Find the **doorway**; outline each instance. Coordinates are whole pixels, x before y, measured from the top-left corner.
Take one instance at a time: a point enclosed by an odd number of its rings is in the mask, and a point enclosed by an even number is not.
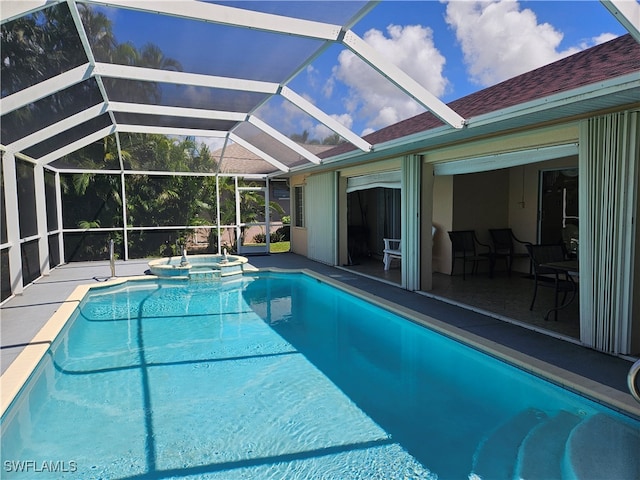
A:
[[[539,210],[538,215],[538,241],[543,244],[558,243],[564,243],[570,255],[577,256],[579,242],[578,231],[579,220],[578,207],[578,168],[570,168],[566,169],[542,170],[540,174]]]
[[[367,258],[374,258],[380,261],[380,268],[382,268],[382,254],[384,247],[384,238],[400,238],[401,232],[401,189],[377,187],[359,190],[347,194],[347,208],[348,246],[350,263],[357,263]]]

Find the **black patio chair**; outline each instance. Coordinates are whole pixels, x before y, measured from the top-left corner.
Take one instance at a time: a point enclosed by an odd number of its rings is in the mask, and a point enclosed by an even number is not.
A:
[[[562,271],[544,265],[556,262],[564,262],[567,258],[567,251],[564,244],[528,244],[526,247],[530,256],[534,278],[534,289],[532,301],[529,310],[533,310],[539,286],[554,288],[554,306],[555,320],[557,320],[557,313],[559,309],[558,300],[560,292],[563,294],[562,302],[564,303],[569,292],[575,293],[576,287],[575,283],[570,275],[565,275],[565,278],[561,278]],[[547,319],[548,313],[544,319]]]
[[[515,252],[515,244],[518,243],[526,246],[530,243],[518,239],[513,233],[512,228],[501,228],[499,229],[489,229],[493,245],[494,261],[498,259],[503,259],[506,261],[508,274],[510,277],[515,258],[529,258],[529,252]],[[530,264],[529,273],[532,274],[531,265]]]
[[[484,261],[489,261],[489,273],[491,278],[493,273],[494,259],[490,246],[480,242],[477,238],[474,230],[464,230],[460,231],[449,231],[448,233],[452,243],[452,252],[451,275],[453,275],[456,259],[462,260],[462,267],[463,279],[466,279],[466,263],[473,263],[472,270],[473,275],[477,272],[479,262]]]

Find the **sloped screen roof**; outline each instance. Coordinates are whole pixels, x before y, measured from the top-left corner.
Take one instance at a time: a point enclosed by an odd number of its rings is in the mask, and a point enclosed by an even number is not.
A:
[[[453,132],[463,130],[467,121],[393,64],[389,63],[350,29],[379,2],[345,1],[222,1],[170,0],[160,1],[128,0],[2,0],[1,144],[8,152],[21,153],[41,164],[60,169],[100,169],[127,170],[270,175],[307,165],[319,164],[325,147],[340,145],[335,151],[371,151],[373,146],[291,88],[295,81],[318,58],[336,49],[347,49],[387,79],[391,87],[400,89],[438,122]],[[173,162],[162,156],[166,141],[199,147],[184,153],[185,159]],[[309,129],[322,132],[322,138],[309,138]],[[96,145],[102,149],[102,159],[95,159]]]
[[[463,125],[460,118],[392,65],[382,65],[349,28],[372,8],[376,2],[281,2],[121,1],[7,1],[2,4],[2,145],[10,151],[19,152],[53,168],[102,168],[152,170],[169,168],[165,163],[144,158],[135,159],[123,148],[137,135],[159,135],[180,141],[189,137],[206,146],[211,163],[207,169],[200,165],[194,171],[263,174],[286,171],[293,166],[320,162],[305,133],[306,125],[325,124],[326,137],[312,142],[335,145],[346,141],[366,152],[372,146],[287,86],[315,59],[335,43],[352,50],[410,94],[451,115],[457,129]],[[113,149],[108,167],[75,152],[96,143]],[[286,125],[281,121],[293,109],[300,110],[299,125]],[[225,151],[234,153],[225,161]]]

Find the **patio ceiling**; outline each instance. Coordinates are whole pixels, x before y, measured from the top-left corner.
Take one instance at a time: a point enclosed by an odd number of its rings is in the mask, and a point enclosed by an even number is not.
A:
[[[127,160],[122,153],[125,134],[160,134],[178,138],[219,139],[210,171],[199,172],[271,175],[322,163],[317,150],[287,135],[270,120],[291,109],[329,128],[340,141],[352,144],[361,154],[375,150],[374,146],[339,123],[289,86],[291,82],[320,56],[334,46],[350,50],[438,118],[452,131],[465,129],[468,121],[367,45],[351,28],[379,2],[370,2],[328,2],[235,2],[111,0],[3,0],[1,12],[3,58],[10,58],[3,66],[1,109],[3,149],[55,169],[74,169],[63,157],[111,136],[120,151],[117,170],[127,170]],[[627,2],[618,0],[602,2],[639,41],[638,27],[630,20],[638,13]],[[44,49],[28,36],[33,25],[40,27],[55,49]],[[250,153],[250,163],[227,160],[224,154],[233,147],[236,161],[238,145]],[[159,47],[174,44],[169,53]],[[20,40],[10,36],[25,35]]]

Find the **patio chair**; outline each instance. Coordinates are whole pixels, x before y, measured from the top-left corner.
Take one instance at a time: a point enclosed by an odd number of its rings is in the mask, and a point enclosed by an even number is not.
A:
[[[452,243],[452,254],[451,275],[453,275],[456,259],[462,260],[462,269],[463,279],[466,279],[466,263],[473,263],[472,270],[473,275],[477,272],[479,262],[484,261],[489,261],[489,273],[491,278],[493,275],[494,257],[490,246],[480,242],[477,238],[474,230],[465,230],[461,231],[449,231],[448,233]]]
[[[510,276],[511,274],[513,263],[516,258],[529,258],[529,252],[516,253],[514,242],[524,245],[530,244],[530,242],[526,242],[518,239],[513,233],[512,228],[502,228],[498,229],[489,229],[493,245],[494,260],[503,259],[506,261],[508,274]],[[531,274],[531,264],[528,272]]]
[[[576,285],[570,276],[566,274],[565,279],[560,278],[562,271],[544,265],[556,262],[564,262],[567,258],[567,252],[564,244],[528,244],[526,247],[530,256],[534,278],[534,289],[533,296],[529,310],[533,310],[539,286],[554,288],[554,302],[555,320],[557,320],[558,302],[559,294],[563,293],[562,301],[564,305],[566,299],[567,293],[571,292],[575,293]],[[548,314],[544,316],[547,320]]]
[[[384,244],[383,257],[384,267],[384,271],[389,270],[391,263],[392,259],[402,259],[401,244],[401,240],[399,239],[383,238]]]

